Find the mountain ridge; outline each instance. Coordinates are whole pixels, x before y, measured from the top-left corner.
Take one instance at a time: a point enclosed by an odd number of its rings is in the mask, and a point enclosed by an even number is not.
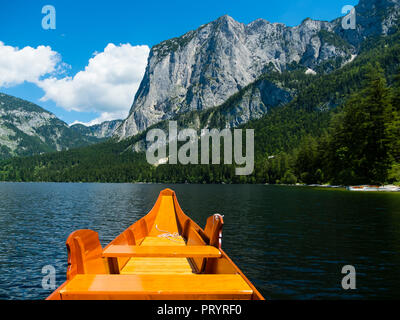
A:
[[[331,60],[333,64],[343,64],[354,58],[360,51],[363,41],[372,35],[378,36],[391,33],[399,15],[399,0],[361,0],[356,7],[357,21],[357,30],[342,30],[340,17],[331,21],[321,21],[305,18],[299,26],[289,27],[280,23],[272,23],[260,18],[246,25],[226,15],[186,33],[182,36],[164,41],[154,46],[151,50],[145,74],[136,95],[128,117],[115,131],[115,135],[119,140],[135,135],[153,124],[180,114],[195,110],[199,111],[220,105],[231,96],[269,70],[283,72],[294,62],[312,71]],[[262,114],[266,108],[260,108],[256,113]]]
[[[94,137],[102,139],[111,137],[116,128],[124,121],[120,119],[115,119],[117,120],[113,120],[105,121],[99,124],[90,125],[88,126],[83,124],[77,123],[69,126],[71,128],[78,131],[84,135],[87,136]]]
[[[76,126],[70,126],[58,118],[52,113],[37,105],[31,102],[0,92],[0,158],[7,158],[15,156],[27,156],[49,152],[66,150],[92,144],[97,143],[111,136],[114,129],[121,122],[118,120],[104,123],[90,127],[81,128]]]
[[[269,65],[275,69],[280,71],[285,68],[288,64],[300,59],[294,47],[306,54],[307,49],[300,38],[307,38],[303,42],[311,42],[310,32],[302,32],[311,29],[314,36],[322,29],[327,29],[327,23],[307,20],[298,28],[285,27],[281,24],[270,24],[260,19],[247,25],[237,22],[227,15],[216,20],[188,33],[181,37],[165,41],[152,48],[143,80],[135,97],[135,101],[128,117],[115,133],[120,137],[129,137],[141,131],[150,125],[180,113],[195,110],[201,110],[221,104],[239,90],[255,80],[266,71]],[[321,56],[323,61],[330,56],[330,45],[326,44]],[[351,57],[345,48],[339,55]],[[303,62],[311,67],[315,64],[311,60]],[[273,39],[266,39],[269,35]],[[281,35],[274,36],[275,32]]]

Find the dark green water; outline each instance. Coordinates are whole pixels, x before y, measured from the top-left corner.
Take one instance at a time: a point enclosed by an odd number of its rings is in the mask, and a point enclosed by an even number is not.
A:
[[[53,265],[57,272],[57,284],[61,284],[65,279],[67,260],[65,241],[69,234],[76,229],[87,228],[98,231],[103,247],[127,227],[150,210],[161,190],[169,186],[176,191],[183,210],[203,227],[207,217],[214,213],[224,214],[223,248],[267,299],[400,299],[400,194],[366,193],[355,193],[333,190],[319,190],[308,188],[254,185],[171,185],[16,183],[0,183],[0,299],[44,299],[50,292],[41,288],[42,266]],[[357,272],[357,290],[344,291],[341,286],[341,270],[344,265],[353,265]]]

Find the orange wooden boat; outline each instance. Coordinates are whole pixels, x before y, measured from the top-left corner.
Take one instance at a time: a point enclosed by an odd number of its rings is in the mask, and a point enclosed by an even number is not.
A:
[[[89,230],[77,230],[70,235],[66,242],[68,257],[67,280],[49,296],[47,300],[93,300],[157,299],[176,300],[189,299],[193,300],[204,299],[214,300],[218,299],[263,300],[263,297],[221,248],[221,242],[223,219],[221,215],[216,214],[208,218],[204,230],[182,212],[174,191],[165,188],[160,194],[152,210],[146,215],[128,228],[103,249],[101,246],[97,232]]]

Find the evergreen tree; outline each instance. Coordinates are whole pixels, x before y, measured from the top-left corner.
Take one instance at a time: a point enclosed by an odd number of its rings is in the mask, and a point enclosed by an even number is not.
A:
[[[343,113],[337,116],[334,121],[331,144],[332,152],[334,159],[331,159],[330,164],[334,162],[333,166],[335,170],[339,170],[338,176],[340,181],[344,179],[354,183],[383,183],[387,180],[388,171],[392,164],[390,156],[390,137],[388,134],[388,126],[392,121],[393,115],[389,89],[388,89],[382,68],[377,64],[369,66],[365,88],[351,97],[345,105]]]
[[[309,184],[311,184],[315,182],[319,182],[317,176],[316,178],[317,171],[319,168],[318,142],[315,138],[311,136],[307,136],[300,145],[300,149],[296,152],[295,167],[295,172],[302,182]]]
[[[391,160],[396,166],[400,165],[400,72],[395,78],[394,84],[392,88],[391,97],[391,108],[389,116],[389,120],[387,124],[386,131],[387,136],[390,150],[390,154]]]
[[[395,109],[400,112],[400,69],[398,73],[396,76],[395,75],[392,91],[392,104]]]

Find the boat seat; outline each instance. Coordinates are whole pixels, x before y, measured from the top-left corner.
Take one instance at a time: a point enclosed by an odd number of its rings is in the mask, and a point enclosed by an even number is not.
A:
[[[184,258],[131,258],[126,264],[120,271],[120,274],[180,274],[192,274],[196,272],[196,270],[189,263],[188,259]]]
[[[107,274],[108,272],[105,261],[102,257],[102,249],[97,232],[86,229],[82,229],[71,233],[66,242],[68,257],[67,279],[71,279],[75,274]]]
[[[231,275],[207,275],[205,274],[177,275],[82,275],[78,274],[60,290],[61,299],[66,300],[80,299],[95,300],[155,299],[171,299],[175,300],[186,299],[197,300],[202,299],[222,300],[226,299],[247,300],[252,298],[253,291],[243,278],[239,274]]]
[[[220,258],[222,254],[218,249],[212,246],[205,245],[201,246],[140,246],[114,245],[109,247],[103,251],[103,257],[109,257],[113,258],[118,257],[132,257],[165,258],[171,257],[172,258],[191,258],[195,257],[210,258]]]
[[[155,258],[145,258],[130,258],[126,264],[121,268],[120,273],[123,274],[173,274],[177,273],[182,274],[191,274],[196,272],[186,258],[163,258],[159,257]],[[144,247],[163,246],[185,246],[185,242],[182,237],[178,237],[171,240],[160,237],[151,237],[147,236],[140,245]]]

